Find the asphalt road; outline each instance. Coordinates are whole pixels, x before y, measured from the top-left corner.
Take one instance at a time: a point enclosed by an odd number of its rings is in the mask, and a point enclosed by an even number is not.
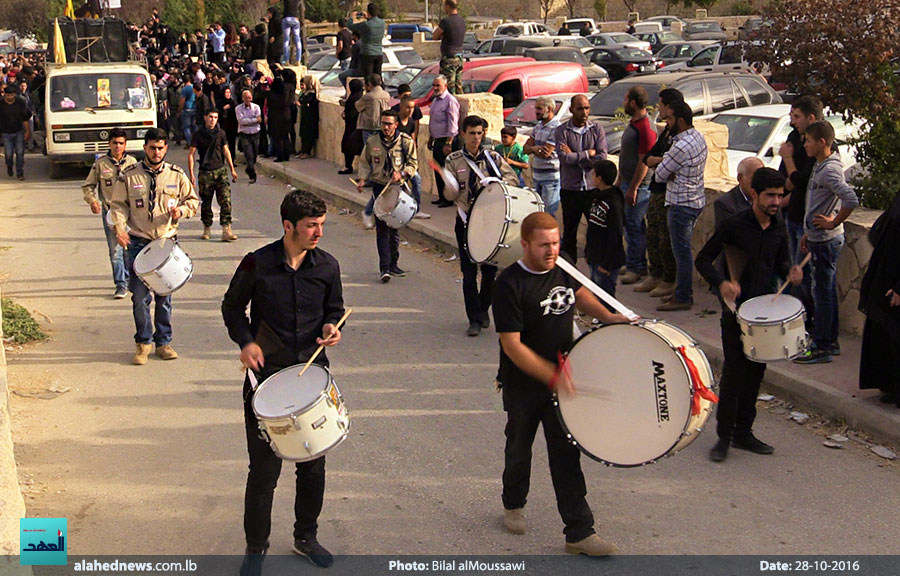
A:
[[[243,172],[233,191],[237,242],[201,241],[199,220],[182,222],[179,239],[196,266],[193,280],[174,296],[174,345],[182,357],[169,363],[152,356],[146,367],[131,366],[133,325],[128,300],[115,302],[100,221],[81,200],[80,181],[87,171],[73,171],[66,180],[49,181],[47,161],[33,154],[27,158],[25,183],[0,178],[0,265],[3,293],[34,311],[53,339],[8,355],[16,452],[30,516],[68,517],[70,554],[240,554],[243,550],[242,507],[247,461],[242,420],[238,349],[228,338],[219,311],[222,296],[241,255],[281,236],[277,208],[287,187],[266,177],[249,187]],[[556,510],[542,437],[535,443],[528,534],[514,537],[502,530],[500,494],[504,417],[493,383],[499,350],[494,333],[468,339],[457,265],[418,245],[401,246],[401,262],[410,275],[383,285],[378,281],[374,232],[363,231],[358,216],[329,211],[322,247],[340,259],[347,305],[354,308],[341,344],[328,355],[352,416],[351,438],[328,455],[326,503],[320,521],[320,541],[339,554],[558,554],[563,550],[562,526]],[[617,543],[623,554],[900,554],[896,525],[900,488],[897,466],[851,441],[842,451],[822,447],[823,434],[761,408],[755,431],[777,448],[768,458],[734,450],[725,464],[712,464],[705,456],[716,439],[709,430],[683,452],[646,467],[616,470],[583,458],[589,497],[601,536]],[[290,552],[294,481],[287,465],[276,495],[271,553]],[[173,149],[170,158],[185,166],[185,151]]]

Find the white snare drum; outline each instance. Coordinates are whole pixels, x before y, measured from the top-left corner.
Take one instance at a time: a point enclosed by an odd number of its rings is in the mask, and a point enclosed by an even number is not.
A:
[[[486,263],[506,267],[516,262],[522,255],[520,240],[520,232],[521,222],[531,213],[544,211],[543,202],[539,194],[529,189],[513,187],[497,180],[486,186],[478,196],[471,210],[467,224],[467,251],[472,260],[477,263]]]
[[[193,265],[191,260],[174,239],[168,238],[163,240],[155,240],[148,243],[135,258],[133,265],[134,272],[147,287],[157,295],[166,296],[178,290],[191,279],[193,271]]]
[[[746,301],[738,308],[737,319],[741,329],[743,350],[748,359],[759,362],[767,362],[792,359],[802,354],[807,350],[809,339],[805,329],[805,311],[801,301],[789,295],[782,294],[773,300],[773,295],[759,296]]]
[[[577,340],[568,356],[576,392],[574,397],[559,396],[555,401],[561,421],[570,441],[591,458],[608,465],[626,467],[646,464],[681,450],[696,439],[711,413],[717,399],[710,388],[714,385],[714,376],[706,357],[691,337],[676,327],[661,321],[647,320],[632,324],[610,324],[588,333]]]
[[[386,187],[374,202],[374,215],[392,228],[398,229],[403,227],[411,221],[417,212],[418,206],[411,194],[407,193],[403,186],[397,184],[393,184]]]
[[[301,462],[316,459],[345,440],[350,428],[349,414],[342,397],[328,369],[312,363],[302,377],[298,377],[304,365],[293,366],[275,373],[258,386],[252,399],[252,406],[261,430],[275,453],[282,459]]]

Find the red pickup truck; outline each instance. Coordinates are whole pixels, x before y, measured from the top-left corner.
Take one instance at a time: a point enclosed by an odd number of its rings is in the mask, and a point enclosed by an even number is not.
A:
[[[567,92],[576,93],[587,93],[589,86],[586,74],[582,65],[576,63],[560,62],[537,62],[528,64],[516,63],[506,63],[479,67],[463,72],[462,77],[463,93],[475,93],[490,92],[502,97],[505,117],[526,98],[543,95]]]

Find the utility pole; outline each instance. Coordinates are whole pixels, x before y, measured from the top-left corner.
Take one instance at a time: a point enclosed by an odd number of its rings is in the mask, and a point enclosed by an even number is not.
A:
[[[429,17],[429,0],[425,0],[425,15],[424,20],[427,25],[430,22]]]

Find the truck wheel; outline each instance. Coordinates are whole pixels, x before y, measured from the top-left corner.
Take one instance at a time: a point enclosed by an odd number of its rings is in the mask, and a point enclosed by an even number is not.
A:
[[[50,160],[50,179],[59,179],[63,177],[64,168],[63,170],[63,164]]]

